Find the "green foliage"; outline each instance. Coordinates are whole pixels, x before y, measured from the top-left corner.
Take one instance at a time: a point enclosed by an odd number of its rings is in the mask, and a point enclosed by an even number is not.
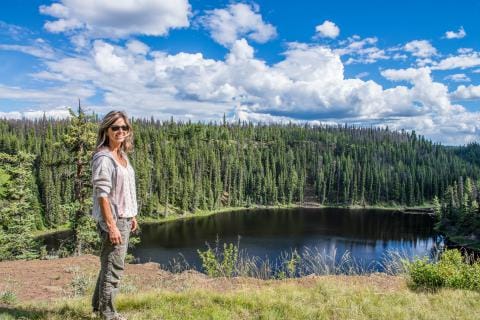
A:
[[[141,242],[138,232],[135,232],[135,234],[132,234],[129,239],[129,248],[133,248]]]
[[[298,266],[299,266],[301,262],[301,258],[299,254],[295,250],[290,258],[285,265],[286,265],[286,270],[288,278],[289,277],[293,277],[297,274],[298,270]]]
[[[0,292],[0,303],[8,305],[12,305],[16,303],[17,302],[17,298],[16,294],[13,291],[7,290],[6,291]]]
[[[138,229],[133,233],[131,233],[129,239],[128,244],[128,248],[131,249],[133,248],[141,242],[140,235],[139,235],[141,231]],[[135,258],[132,254],[128,253],[127,254],[125,260],[128,263],[133,263],[135,262]]]
[[[220,276],[219,271],[219,264],[220,264],[214,251],[210,248],[206,249],[208,250],[203,251],[197,250],[198,253],[202,261],[202,266],[205,272],[211,277],[216,277]]]
[[[433,206],[434,212],[437,217],[441,217],[442,211],[442,207],[438,197],[436,196],[434,196],[432,204]]]
[[[434,263],[429,262],[427,258],[422,259],[418,259],[414,261],[407,265],[407,270],[413,285],[416,287],[431,289],[435,289],[444,286],[445,282],[441,275],[440,276],[438,268]]]
[[[89,289],[92,285],[92,278],[85,274],[81,272],[75,271],[71,282],[70,285],[71,292],[74,297],[82,296],[86,295]]]
[[[296,277],[301,273],[302,263],[302,258],[295,249],[289,256],[285,257],[284,258],[282,262],[282,268],[278,271],[277,276],[278,279],[292,278]]]
[[[7,185],[10,179],[10,177],[5,171],[0,168],[0,199],[4,198],[7,191]]]
[[[447,250],[442,255],[439,262],[435,263],[431,262],[425,259],[419,259],[407,264],[407,269],[412,286],[427,289],[437,289],[443,287],[447,287],[461,289],[466,289],[480,291],[480,261],[472,262],[466,262],[460,251],[456,250]]]
[[[73,177],[73,205],[70,211],[70,220],[74,235],[73,241],[74,251],[78,255],[96,248],[99,242],[98,236],[95,231],[95,224],[89,213],[91,209],[92,202],[90,198],[91,192],[91,171],[90,162],[95,148],[96,138],[96,125],[93,121],[92,117],[87,116],[79,106],[77,114],[70,110],[71,115],[70,122],[66,129],[66,133],[62,135],[62,144],[68,150],[68,155],[66,160],[72,170],[70,176]]]
[[[441,203],[435,203],[435,211],[438,218],[437,229],[446,234],[450,240],[457,242],[462,245],[466,246],[480,244],[480,211],[479,207],[480,199],[480,193],[479,191],[480,181],[475,182],[470,178],[466,177],[465,182],[461,176],[453,185],[448,186],[443,196]]]
[[[23,153],[15,155],[11,155],[0,153],[0,170],[4,175],[9,177],[5,182],[3,186],[4,190],[3,195],[0,199],[0,260],[33,258],[37,256],[37,244],[34,240],[33,235],[35,228],[35,222],[36,218],[39,214],[39,207],[34,190],[34,184],[31,167],[34,156]]]
[[[38,258],[42,260],[46,260],[48,257],[48,253],[47,246],[45,245],[41,245],[43,246],[40,246],[39,254]]]
[[[232,243],[228,244],[224,243],[223,251],[218,250],[218,245],[215,249],[209,248],[204,251],[197,251],[202,261],[202,266],[205,271],[209,276],[214,277],[233,277],[236,272],[236,267],[239,255],[238,247]]]
[[[96,222],[90,215],[84,215],[80,217],[76,223],[77,224],[76,233],[76,252],[83,253],[91,253],[96,251],[101,248],[99,248],[100,240],[99,235],[96,229]]]

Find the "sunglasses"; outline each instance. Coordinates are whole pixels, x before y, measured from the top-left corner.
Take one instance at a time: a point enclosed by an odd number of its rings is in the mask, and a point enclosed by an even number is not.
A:
[[[110,126],[110,128],[115,132],[119,130],[120,129],[121,129],[125,132],[128,132],[129,131],[129,127],[127,125],[121,126],[115,125]]]

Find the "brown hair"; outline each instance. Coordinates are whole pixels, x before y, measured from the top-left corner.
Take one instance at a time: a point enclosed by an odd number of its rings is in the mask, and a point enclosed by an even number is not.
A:
[[[98,131],[96,147],[96,151],[105,146],[109,146],[109,140],[107,132],[111,125],[116,122],[120,118],[122,117],[129,129],[127,137],[121,145],[121,150],[127,153],[133,152],[133,129],[129,121],[126,113],[122,111],[110,111],[103,119]]]

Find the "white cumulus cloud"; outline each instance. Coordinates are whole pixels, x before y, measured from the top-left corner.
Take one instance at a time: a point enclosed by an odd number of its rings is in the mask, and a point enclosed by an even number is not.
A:
[[[244,37],[259,43],[264,43],[276,37],[277,33],[274,26],[264,21],[259,11],[258,6],[250,5],[242,3],[229,4],[225,9],[216,9],[207,11],[205,15],[199,18],[200,24],[204,26],[210,33],[212,38],[217,42],[225,46],[230,46],[237,40]]]
[[[4,112],[0,112],[0,119],[19,119],[17,120],[24,119],[39,119],[44,117],[44,116],[48,119],[62,119],[69,118],[70,114],[67,108],[55,108],[57,109],[41,110],[36,110],[18,111]]]
[[[389,59],[389,56],[385,50],[379,49],[376,45],[379,40],[375,37],[370,37],[362,39],[358,36],[354,36],[347,38],[349,39],[340,42],[340,47],[334,50],[334,52],[342,56],[347,56],[348,58],[345,63],[347,65],[351,64],[358,63],[368,64],[377,62],[378,60],[382,60]]]
[[[41,13],[58,19],[45,22],[45,27],[48,31],[57,33],[78,30],[88,33],[92,37],[102,37],[121,38],[133,35],[143,35],[162,36],[167,34],[170,29],[189,26],[190,6],[187,0],[125,0],[121,1],[111,0],[61,0],[48,6],[42,5],[39,9]]]
[[[446,80],[449,80],[455,82],[470,82],[471,80],[466,74],[462,73],[458,74],[455,74],[449,75],[443,78]]]
[[[399,118],[389,121],[385,121],[391,129],[399,130],[403,129],[408,130],[413,130],[437,142],[441,142],[445,144],[452,145],[466,144],[471,142],[478,141],[480,133],[480,112],[458,112],[445,115],[432,115],[428,114],[412,117],[407,117]]]
[[[411,53],[413,56],[421,58],[427,58],[433,56],[437,54],[437,52],[436,48],[431,45],[429,41],[425,40],[415,40],[410,42],[409,42],[404,46],[404,50]]]
[[[334,23],[328,20],[325,20],[322,24],[318,25],[317,25],[315,29],[317,33],[316,36],[321,37],[334,39],[335,38],[340,34],[340,30],[338,26]]]
[[[59,33],[73,30],[77,29],[81,29],[85,25],[76,19],[62,19],[64,18],[53,21],[47,21],[44,26],[47,31],[54,33]]]
[[[142,42],[137,40],[131,40],[127,42],[126,47],[132,52],[136,54],[140,54],[144,55],[148,53],[150,50],[149,46]]]
[[[386,69],[380,73],[387,79],[393,81],[393,85],[387,88],[374,81],[347,77],[340,49],[344,49],[343,54],[353,54],[377,43],[374,39],[366,41],[369,45],[359,43],[363,39],[357,38],[343,44],[344,48],[336,49],[323,45],[308,43],[288,43],[279,62],[270,64],[256,57],[253,47],[244,39],[233,41],[224,59],[208,59],[201,53],[180,52],[173,54],[152,49],[144,43],[134,39],[123,42],[100,40],[94,41],[90,51],[84,51],[44,61],[46,69],[31,75],[36,79],[48,80],[57,85],[40,90],[0,86],[0,99],[8,99],[27,104],[38,106],[43,110],[60,105],[67,105],[78,97],[88,104],[88,98],[102,99],[92,109],[98,112],[104,112],[113,107],[127,110],[134,117],[153,116],[162,119],[174,118],[207,121],[218,121],[225,114],[237,119],[265,122],[279,121],[301,123],[342,123],[347,122],[358,125],[387,125],[391,128],[415,130],[429,138],[454,144],[465,143],[480,136],[479,113],[469,111],[452,101],[475,98],[478,88],[460,86],[452,94],[446,85],[433,80],[431,68]]]
[[[478,66],[480,65],[480,54],[477,52],[467,52],[469,53],[461,54],[456,56],[452,56],[441,60],[432,67],[432,69],[437,70],[465,69]]]
[[[118,55],[114,52],[115,48],[111,45],[102,41],[97,40],[94,44],[94,55],[96,64],[100,70],[106,73],[119,73],[128,71],[128,66],[122,57]]]
[[[457,32],[453,31],[447,31],[445,34],[445,38],[450,39],[460,39],[465,37],[466,35],[466,33],[463,27],[460,27],[458,31]]]
[[[457,88],[451,95],[453,99],[460,100],[475,100],[480,99],[480,85],[476,86],[472,85],[467,86],[461,85],[457,87]]]
[[[450,101],[447,86],[438,82],[434,82],[431,76],[431,70],[428,68],[410,68],[406,69],[397,69],[399,70],[388,69],[381,72],[382,76],[392,81],[406,81],[412,84],[413,86],[409,91],[412,105],[416,105],[419,111],[425,113],[434,112],[442,114],[445,114],[453,112],[464,111],[464,108],[458,105],[452,105]]]

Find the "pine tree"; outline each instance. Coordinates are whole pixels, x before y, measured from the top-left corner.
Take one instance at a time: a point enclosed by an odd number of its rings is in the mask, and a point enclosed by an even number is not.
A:
[[[438,197],[436,196],[434,196],[432,203],[433,209],[436,216],[438,220],[441,220],[442,218],[443,213],[442,212],[442,206]]]
[[[79,255],[93,247],[97,242],[97,234],[94,227],[94,222],[89,213],[92,205],[92,201],[90,196],[92,191],[91,186],[91,168],[90,164],[95,147],[97,126],[93,121],[92,117],[86,115],[79,104],[78,110],[77,114],[70,110],[71,117],[66,132],[62,137],[63,146],[68,150],[68,161],[74,171],[69,174],[74,179],[73,187],[74,191],[73,196],[73,202],[68,207],[70,214],[71,224],[73,232],[73,249],[75,254]]]
[[[4,153],[0,153],[0,260],[33,258],[37,256],[38,252],[38,245],[33,237],[33,232],[36,228],[36,220],[40,212],[40,208],[35,195],[34,187],[34,179],[32,173],[32,168],[33,156],[25,153],[20,152],[16,155],[9,155]]]

